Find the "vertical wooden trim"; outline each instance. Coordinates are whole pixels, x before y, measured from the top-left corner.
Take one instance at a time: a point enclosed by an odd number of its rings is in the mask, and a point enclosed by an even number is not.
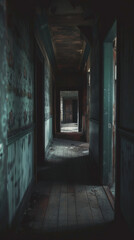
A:
[[[60,132],[60,91],[58,88],[56,91],[56,132]]]
[[[120,56],[121,42],[121,38],[122,24],[117,19],[117,83],[116,100],[116,146],[119,146],[117,147],[116,148],[116,160],[115,177],[115,213],[115,219],[120,221],[120,213],[121,215],[120,206],[120,131],[119,133],[120,125],[120,89],[121,75],[120,73],[121,69]]]
[[[112,178],[111,180],[112,158],[112,126],[113,100],[112,102],[113,94],[113,54],[112,47],[113,49],[112,41],[110,42],[105,42],[104,45],[104,75],[103,80],[104,84],[103,93],[103,184],[111,184]]]

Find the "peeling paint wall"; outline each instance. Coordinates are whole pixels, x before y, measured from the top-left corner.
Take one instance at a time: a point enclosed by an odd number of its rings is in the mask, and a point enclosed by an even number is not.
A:
[[[7,130],[7,113],[6,94],[6,71],[7,67],[6,62],[6,44],[5,46],[6,40],[6,31],[5,27],[6,23],[5,8],[5,2],[4,0],[0,0],[0,230],[4,228],[6,225],[7,220],[8,216],[7,199],[7,188],[6,184],[7,172],[6,166],[7,152],[6,144]]]
[[[33,123],[33,47],[32,40],[30,36],[30,24],[22,20],[17,17],[17,19],[10,15],[10,25],[8,29],[7,38],[7,57],[8,69],[7,73],[8,105],[8,135],[9,137],[26,129]]]
[[[9,213],[9,222],[10,224],[19,206],[28,187],[31,182],[33,175],[33,133],[31,132],[22,137],[13,142],[13,143],[9,144],[8,149],[8,154],[7,171],[8,175],[7,180],[8,199]]]
[[[33,42],[32,38],[30,34],[30,24],[23,19],[10,15],[10,24],[8,28],[7,41],[7,61],[8,65],[7,76],[7,84],[8,100],[7,104],[8,126],[8,140],[9,144],[8,149],[8,156],[7,167],[8,173],[7,177],[8,197],[9,219],[10,224],[21,202],[28,187],[31,182],[33,175],[33,131],[32,127],[33,121],[33,99],[34,95],[33,90],[34,71],[33,66]]]

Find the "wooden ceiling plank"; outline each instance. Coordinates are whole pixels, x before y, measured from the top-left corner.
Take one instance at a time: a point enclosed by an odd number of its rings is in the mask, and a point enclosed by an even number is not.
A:
[[[51,26],[52,23],[52,25],[65,26],[92,26],[94,24],[95,20],[96,19],[84,19],[83,15],[82,14],[78,14],[76,15],[56,15],[48,16],[48,22]]]

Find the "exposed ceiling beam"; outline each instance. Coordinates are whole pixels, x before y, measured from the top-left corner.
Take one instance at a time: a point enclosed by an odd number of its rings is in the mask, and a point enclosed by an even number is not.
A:
[[[83,15],[81,14],[72,15],[74,14],[70,15],[56,15],[48,16],[48,23],[51,25],[66,26],[90,26],[94,25],[94,24],[96,20],[97,19],[84,19]]]

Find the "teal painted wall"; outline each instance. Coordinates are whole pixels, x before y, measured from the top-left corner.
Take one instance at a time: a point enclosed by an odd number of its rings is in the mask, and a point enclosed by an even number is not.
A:
[[[5,7],[5,2],[4,0],[0,0],[0,230],[2,230],[6,225],[8,217],[7,198],[7,188],[6,184],[7,180],[7,170],[6,166],[7,152],[6,144],[7,130],[7,113],[6,84],[7,80],[6,76],[7,71],[6,56],[6,44],[5,46],[6,40],[6,31],[5,24],[6,26]]]
[[[11,224],[13,219],[32,180],[33,176],[33,104],[34,94],[33,90],[34,76],[33,53],[33,38],[31,34],[31,30],[30,21],[22,19],[15,11],[11,11],[8,6],[6,9],[5,1],[0,0],[0,5],[0,70],[0,230],[5,228],[7,224]]]
[[[113,131],[113,127],[112,129],[113,123],[113,89],[114,85],[113,76],[113,45],[112,40],[115,38],[111,39],[111,42],[105,42],[104,45],[104,64],[103,69],[104,67],[103,86],[103,115],[102,119],[103,127],[102,125],[103,131],[103,179],[103,183],[104,185],[108,185],[112,184],[112,179],[113,175],[112,168],[113,148],[113,137],[112,139]]]
[[[17,133],[18,133],[27,128],[33,123],[33,84],[34,74],[33,61],[33,41],[30,35],[30,24],[26,21],[22,20],[16,17],[10,15],[10,24],[8,28],[7,35],[7,61],[8,65],[7,74],[7,85],[8,97],[7,101],[8,117],[8,135],[9,137]]]
[[[7,165],[7,186],[8,198],[9,220],[9,225],[11,223],[28,187],[32,180],[33,176],[33,128],[32,130],[33,123],[33,119],[34,93],[33,89],[34,79],[33,52],[33,39],[31,35],[31,31],[30,22],[21,18],[7,9],[10,16],[10,24],[7,19],[8,26],[7,31],[7,44],[6,48],[7,58],[7,109],[8,127],[7,134],[8,132],[7,145],[8,152]]]
[[[33,133],[31,132],[19,138],[9,144],[8,149],[7,170],[7,182],[8,198],[9,218],[9,224],[11,223],[13,218],[15,215],[16,211],[18,208],[28,187],[32,180],[33,176]]]

